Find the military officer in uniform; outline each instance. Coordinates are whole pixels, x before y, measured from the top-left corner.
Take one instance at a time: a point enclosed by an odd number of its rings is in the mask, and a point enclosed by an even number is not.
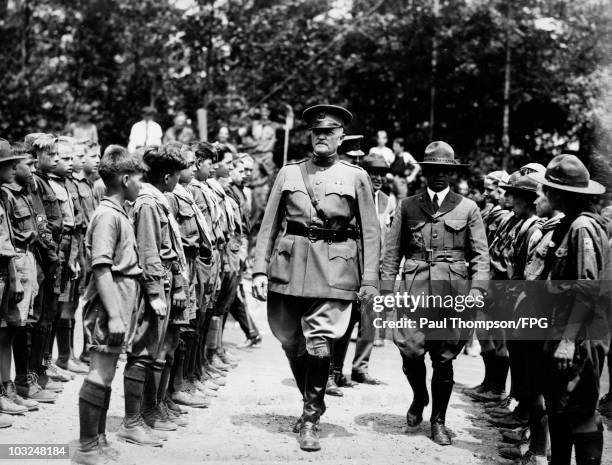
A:
[[[340,106],[318,105],[304,110],[303,119],[310,126],[313,155],[310,159],[288,164],[280,170],[271,192],[258,237],[253,267],[253,294],[256,299],[267,300],[268,318],[272,332],[281,343],[303,398],[303,412],[294,429],[299,435],[300,447],[304,450],[319,450],[318,422],[325,410],[324,397],[329,372],[331,345],[345,333],[350,319],[352,302],[359,298],[368,302],[377,293],[380,246],[380,230],[368,175],[363,169],[338,159],[337,149],[344,137],[344,126],[352,120],[352,114]]]
[[[361,143],[363,139],[364,135],[346,135],[344,139],[338,149],[339,159],[356,165],[360,166],[364,156],[365,156],[365,152],[361,148]]]
[[[471,295],[473,299],[482,300],[489,272],[489,257],[485,230],[479,209],[473,201],[455,193],[449,187],[449,179],[452,172],[461,165],[455,160],[453,148],[445,142],[437,141],[427,146],[422,164],[427,184],[426,191],[399,201],[386,242],[381,270],[381,292],[392,292],[401,261],[405,259],[402,272],[404,291],[414,295]],[[423,410],[429,402],[426,380],[425,352],[429,352],[433,368],[431,387],[432,397],[431,427],[432,439],[440,445],[449,445],[451,441],[450,435],[445,426],[445,417],[454,382],[452,361],[460,352],[468,336],[454,331],[443,331],[444,336],[423,329],[394,329],[394,341],[400,351],[403,361],[403,370],[413,390],[413,401],[407,413],[407,423],[409,427],[414,427],[421,423]],[[430,317],[435,309],[429,308],[417,315]]]

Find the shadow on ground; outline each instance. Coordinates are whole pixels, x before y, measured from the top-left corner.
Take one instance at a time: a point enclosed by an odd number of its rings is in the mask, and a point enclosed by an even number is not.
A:
[[[231,415],[231,423],[236,426],[241,426],[248,424],[274,434],[281,433],[295,438],[295,433],[292,432],[294,425],[297,420],[296,416],[281,415],[273,414],[241,414],[241,415]],[[320,438],[341,437],[351,437],[355,435],[344,428],[344,427],[330,423],[322,422],[320,425]]]

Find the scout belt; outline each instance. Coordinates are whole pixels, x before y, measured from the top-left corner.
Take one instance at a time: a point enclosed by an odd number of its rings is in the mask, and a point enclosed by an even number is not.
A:
[[[330,242],[343,242],[349,239],[358,239],[358,232],[354,229],[347,229],[339,230],[324,228],[313,226],[306,226],[300,223],[294,222],[287,222],[287,229],[286,233],[288,234],[306,237],[312,242],[318,241],[320,240]]]
[[[428,262],[438,262],[461,261],[465,261],[465,255],[463,249],[444,249],[440,250],[434,249],[427,249],[423,251],[417,251],[406,255],[406,259],[417,260]]]

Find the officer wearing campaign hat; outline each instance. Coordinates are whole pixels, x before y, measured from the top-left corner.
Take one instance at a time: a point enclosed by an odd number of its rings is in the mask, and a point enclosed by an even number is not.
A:
[[[474,299],[483,297],[482,283],[488,279],[489,269],[489,257],[484,225],[477,205],[471,200],[453,192],[449,186],[450,174],[454,169],[466,165],[456,161],[453,148],[447,142],[437,141],[428,145],[422,163],[427,184],[426,191],[400,201],[387,237],[381,269],[381,291],[393,292],[400,262],[404,261],[403,271],[405,291],[415,295],[472,295]],[[406,415],[408,427],[415,427],[423,421],[423,409],[429,404],[429,396],[426,384],[425,352],[429,352],[433,368],[431,391],[433,401],[430,422],[433,441],[441,445],[450,445],[451,437],[445,426],[445,417],[454,382],[452,362],[464,345],[467,335],[451,329],[441,337],[433,337],[430,331],[420,328],[395,329],[394,340],[403,359],[403,370],[413,391],[413,401]],[[434,319],[437,309],[428,309],[424,315]],[[415,315],[401,314],[403,310],[398,309],[398,318]]]
[[[332,343],[345,333],[350,319],[352,302],[358,299],[369,300],[377,293],[380,246],[380,234],[373,197],[367,173],[357,166],[339,160],[337,149],[345,137],[344,128],[354,118],[346,108],[333,105],[317,105],[304,110],[303,118],[310,128],[313,154],[310,159],[288,164],[281,169],[272,188],[257,240],[253,268],[253,293],[255,298],[267,301],[268,319],[273,333],[281,343],[303,398],[303,412],[295,427],[302,450],[319,450],[318,422],[325,409],[324,396],[329,373]]]

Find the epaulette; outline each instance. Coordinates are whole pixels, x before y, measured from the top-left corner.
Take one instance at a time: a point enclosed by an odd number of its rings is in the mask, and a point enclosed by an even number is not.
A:
[[[356,168],[360,170],[365,171],[361,166],[354,164],[353,164],[349,162],[344,160],[340,160],[340,163],[344,164],[351,167]]]
[[[305,162],[309,159],[307,158],[303,158],[303,159],[288,161],[285,166],[287,165],[291,165],[298,164]]]

